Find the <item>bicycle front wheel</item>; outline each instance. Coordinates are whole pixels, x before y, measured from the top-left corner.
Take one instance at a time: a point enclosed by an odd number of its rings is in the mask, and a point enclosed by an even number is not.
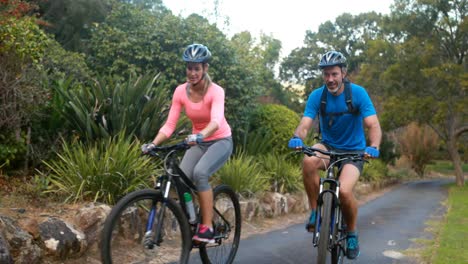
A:
[[[214,209],[213,224],[215,236],[215,244],[211,244],[200,247],[200,255],[203,263],[214,263],[225,264],[232,263],[234,259],[239,246],[241,229],[241,217],[239,201],[235,192],[228,185],[219,185],[213,190],[214,204]]]
[[[174,200],[168,198],[164,204],[162,194],[158,191],[151,189],[146,189],[133,192],[127,195],[123,198],[114,206],[106,220],[102,231],[101,250],[101,259],[104,264],[131,263],[187,263],[191,246],[190,228],[181,208]]]
[[[322,197],[323,203],[321,207],[320,218],[319,234],[318,249],[317,264],[323,264],[327,263],[327,258],[329,250],[330,233],[331,221],[332,206],[333,200],[333,193],[325,192]]]
[[[341,210],[339,206],[336,205],[334,206],[335,210],[335,223],[332,225],[334,226],[333,231],[333,247],[331,250],[332,260],[332,264],[342,264],[344,261],[345,255],[345,251],[346,233],[345,226],[343,222],[343,219]]]

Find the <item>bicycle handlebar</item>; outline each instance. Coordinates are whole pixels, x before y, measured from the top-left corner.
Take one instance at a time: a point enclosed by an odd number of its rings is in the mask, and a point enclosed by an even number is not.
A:
[[[144,154],[156,157],[159,157],[159,153],[168,153],[174,150],[177,151],[185,150],[190,148],[191,147],[185,140],[183,141],[175,144],[160,146],[156,146],[146,153],[144,153]]]
[[[307,146],[303,146],[300,150],[300,151],[308,156],[317,156],[317,152],[321,153],[321,154],[329,156],[331,158],[341,159],[342,158],[355,159],[359,159],[363,160],[367,157],[364,153],[360,152],[338,152],[331,150],[325,150],[317,148]]]

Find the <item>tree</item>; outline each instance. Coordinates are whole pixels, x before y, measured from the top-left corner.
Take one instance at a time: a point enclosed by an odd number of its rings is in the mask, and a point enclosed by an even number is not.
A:
[[[293,50],[285,59],[281,64],[280,71],[280,78],[284,81],[288,81],[303,84],[306,88],[305,96],[308,96],[312,88],[316,88],[322,84],[321,75],[317,65],[321,55],[330,50],[336,50],[342,52],[348,60],[348,73],[351,75],[358,75],[360,65],[365,59],[364,55],[368,48],[369,44],[372,40],[382,38],[382,34],[381,27],[383,19],[381,15],[374,12],[370,12],[354,16],[350,14],[345,13],[337,17],[334,23],[328,21],[320,25],[318,32],[307,31],[304,40],[304,47]]]
[[[385,110],[389,118],[394,124],[403,125],[411,120],[415,120],[428,125],[436,132],[446,145],[449,156],[454,165],[457,185],[464,185],[464,180],[458,148],[458,140],[463,138],[462,134],[468,132],[468,99],[466,95],[468,88],[468,78],[466,57],[468,50],[467,4],[465,0],[448,1],[422,0],[418,1],[410,0],[398,0],[392,13],[389,26],[399,42],[395,43],[396,49],[396,62],[390,66],[381,75],[386,84],[384,89],[389,98],[393,98],[385,103]],[[399,107],[394,103],[398,102],[404,104],[404,107]]]
[[[150,1],[124,1],[115,3],[108,17],[101,23],[96,23],[92,29],[87,58],[88,64],[101,74],[105,75],[109,74],[116,75],[126,78],[132,74],[140,74],[150,71],[156,71],[162,73],[158,80],[159,86],[174,90],[178,84],[185,82],[184,65],[181,55],[186,46],[193,43],[201,43],[208,46],[213,55],[209,72],[215,82],[226,89],[226,114],[233,129],[233,133],[235,137],[242,134],[248,124],[248,114],[254,107],[258,95],[263,94],[269,89],[273,90],[280,85],[274,78],[273,68],[279,58],[280,42],[268,36],[263,36],[258,44],[251,38],[250,33],[240,34],[229,40],[223,32],[205,18],[197,14],[192,14],[185,18],[175,16],[163,6],[155,5],[150,8],[146,5],[137,5],[136,2],[148,3]]]
[[[39,28],[34,18],[27,16],[33,7],[22,1],[5,1],[0,3],[0,120],[0,168],[18,168],[19,164],[13,164],[24,160],[24,155],[26,151],[26,144],[31,132],[30,124],[37,116],[38,109],[46,103],[48,92],[40,86],[40,72],[42,68],[41,62],[49,39]]]
[[[39,16],[43,20],[47,22],[42,24],[44,29],[47,33],[53,34],[55,38],[65,49],[78,52],[82,52],[86,50],[83,44],[85,40],[89,40],[90,36],[90,30],[92,27],[93,23],[98,23],[104,20],[110,10],[112,0],[46,0],[48,1],[34,0],[38,3],[39,9]]]

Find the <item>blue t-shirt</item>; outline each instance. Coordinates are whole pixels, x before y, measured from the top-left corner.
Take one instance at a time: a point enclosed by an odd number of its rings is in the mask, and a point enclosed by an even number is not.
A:
[[[351,83],[351,93],[353,106],[359,110],[359,115],[349,113],[345,100],[345,94],[343,91],[340,95],[336,96],[327,91],[326,113],[331,113],[346,112],[345,114],[332,116],[328,115],[320,118],[320,127],[322,135],[322,142],[335,148],[345,150],[363,150],[366,146],[366,142],[363,121],[364,118],[376,114],[376,111],[368,94],[364,88],[358,85]],[[309,97],[304,112],[304,116],[314,119],[320,111],[320,103],[322,92],[327,87],[323,86],[314,90]]]

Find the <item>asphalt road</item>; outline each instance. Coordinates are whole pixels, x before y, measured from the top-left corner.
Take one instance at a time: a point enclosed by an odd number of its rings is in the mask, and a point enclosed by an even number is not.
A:
[[[345,263],[370,263],[374,264],[413,263],[412,259],[404,255],[404,250],[411,247],[413,238],[430,238],[430,234],[424,231],[426,221],[433,217],[441,216],[445,213],[445,209],[441,202],[448,196],[444,185],[451,180],[425,180],[404,184],[380,197],[367,203],[359,208],[358,226],[361,250],[361,254],[357,260],[345,260]],[[239,250],[234,263],[251,264],[260,264],[315,263],[317,249],[312,246],[312,238],[310,233],[305,232],[303,224],[299,224],[280,230],[251,237],[241,241]]]

